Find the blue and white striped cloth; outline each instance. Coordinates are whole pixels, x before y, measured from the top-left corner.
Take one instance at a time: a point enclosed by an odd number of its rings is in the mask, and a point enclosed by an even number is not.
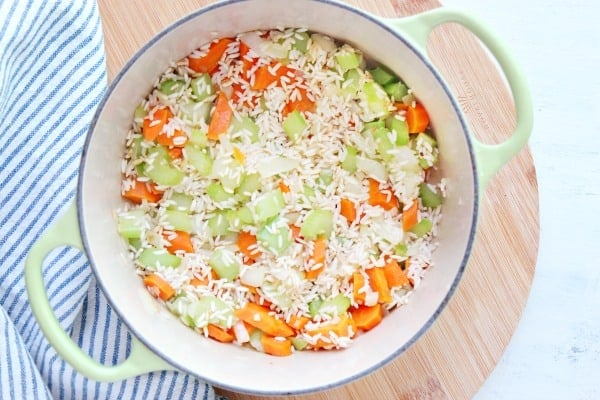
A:
[[[101,383],[88,380],[62,361],[44,338],[29,308],[23,275],[24,261],[32,244],[67,208],[74,198],[80,155],[89,122],[106,88],[106,75],[103,42],[98,8],[94,0],[0,0],[0,324],[0,399],[164,399],[168,398],[215,399],[212,387],[190,376],[174,372],[158,372],[116,383]],[[63,328],[95,359],[106,364],[114,364],[125,358],[131,342],[126,328],[110,308],[95,282],[84,255],[72,249],[62,248],[52,252],[45,261],[44,274],[50,301]]]

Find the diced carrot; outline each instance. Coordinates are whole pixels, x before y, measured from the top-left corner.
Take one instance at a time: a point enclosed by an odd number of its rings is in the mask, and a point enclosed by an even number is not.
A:
[[[301,236],[301,228],[293,224],[290,224],[289,227],[292,233],[292,237],[296,242]]]
[[[244,154],[238,147],[234,146],[233,149],[233,156],[235,160],[242,164],[245,162],[245,156]]]
[[[209,282],[210,281],[206,278],[199,278],[195,276],[190,280],[189,284],[192,286],[196,287],[203,286],[207,286]]]
[[[272,72],[276,67],[276,63],[272,63],[271,65],[263,65],[258,67],[254,73],[254,79],[251,86],[252,90],[264,90],[270,85],[275,82],[279,85],[281,82],[281,78],[288,75],[288,73],[294,74],[296,70],[286,66],[282,65],[279,66],[276,71]]]
[[[168,107],[158,108],[152,115],[152,118],[149,118],[149,116],[145,117],[143,121],[142,132],[144,139],[148,141],[153,141],[160,135],[163,130],[164,126],[173,115]]]
[[[298,94],[293,101],[290,99],[287,101],[282,112],[284,117],[290,113],[296,110],[300,112],[314,112],[316,108],[315,102],[308,97],[306,89],[302,88],[297,88]]]
[[[278,337],[278,338],[267,335],[261,335],[261,343],[263,347],[264,352],[271,355],[278,356],[288,356],[292,354],[292,344],[290,339]]]
[[[226,343],[230,343],[235,340],[235,336],[230,330],[226,330],[219,326],[214,324],[207,324],[207,330],[208,336],[220,342]]]
[[[354,301],[359,304],[364,304],[366,297],[366,293],[364,290],[360,290],[365,286],[366,282],[365,278],[360,272],[355,272],[353,275],[353,293]]]
[[[394,105],[396,109],[396,110],[400,111],[401,110],[406,110],[408,107],[409,106],[402,102],[395,102]]]
[[[162,300],[166,301],[173,297],[176,292],[174,288],[166,281],[162,278],[156,274],[147,275],[144,279],[144,283],[149,290],[154,294]]]
[[[380,267],[374,267],[366,270],[367,275],[369,276],[369,283],[372,289],[378,293],[378,303],[387,303],[392,301],[392,297],[390,291],[385,275],[384,268]]]
[[[288,185],[287,185],[281,180],[280,182],[279,180],[278,186],[281,191],[281,192],[285,193],[289,193],[290,191],[290,189]]]
[[[259,97],[254,95],[251,93],[247,94],[246,92],[249,87],[247,84],[243,84],[238,82],[234,82],[231,86],[232,92],[231,97],[233,102],[236,104],[245,106],[249,108],[253,108],[258,105]],[[244,97],[245,100],[242,104],[241,102]]]
[[[418,220],[418,212],[419,206],[418,199],[415,199],[411,205],[408,209],[403,209],[402,214],[402,222],[404,231],[409,231],[413,226],[417,224]]]
[[[357,308],[351,308],[350,313],[356,325],[357,329],[360,329],[364,331],[368,331],[380,323],[383,317],[383,310],[381,304],[377,304],[373,306],[366,306],[362,305]]]
[[[156,138],[157,143],[169,147],[180,147],[178,148],[184,147],[188,140],[188,135],[183,131],[178,129],[174,130],[173,134],[169,136],[164,131],[160,132]]]
[[[420,103],[416,103],[414,107],[410,106],[406,108],[406,120],[408,127],[409,133],[417,133],[422,132],[428,127],[429,123],[429,116],[424,106]]]
[[[245,231],[241,231],[238,235],[237,244],[241,252],[250,259],[255,260],[259,258],[262,254],[257,248],[257,240],[256,236],[250,233]]]
[[[294,329],[298,331],[301,331],[310,320],[310,318],[308,317],[295,314],[292,314],[289,321],[288,325],[292,327]]]
[[[163,236],[170,244],[166,248],[171,254],[175,254],[176,251],[181,250],[187,253],[193,253],[194,251],[193,245],[189,233],[184,231],[177,230],[171,231],[163,232]]]
[[[211,44],[206,55],[198,58],[188,57],[188,67],[198,73],[203,73],[207,72],[211,74],[217,70],[219,62],[230,43],[234,40],[230,38],[222,38]]]
[[[390,189],[382,191],[379,182],[373,179],[369,178],[369,196],[368,203],[372,206],[379,206],[389,211],[395,208],[397,209],[399,206],[398,200],[394,194]]]
[[[247,55],[251,48],[243,41],[239,41],[239,57],[242,63],[242,73],[244,79],[249,79],[248,72],[253,66],[256,62],[257,58],[251,58]]]
[[[226,95],[222,90],[217,96],[215,103],[213,114],[212,114],[207,134],[208,139],[214,140],[218,140],[218,136],[226,132],[230,125],[233,114]]]
[[[181,147],[172,147],[174,148],[170,148],[168,151],[169,156],[174,159],[181,159],[183,156],[183,151]]]
[[[383,267],[387,283],[389,288],[402,286],[409,283],[409,280],[406,274],[401,268],[397,261],[391,258]]]
[[[123,193],[123,197],[127,199],[136,204],[141,204],[143,200],[145,200],[150,203],[157,203],[162,197],[162,192],[156,190],[154,184],[150,182],[143,182],[136,179],[133,182],[133,186],[131,187]]]
[[[294,330],[282,320],[271,314],[271,310],[268,308],[248,301],[242,308],[235,311],[234,313],[236,317],[261,330],[267,334],[273,336],[277,336],[288,337],[294,335]]]
[[[340,214],[345,217],[349,224],[351,224],[355,221],[357,216],[356,207],[353,201],[350,200],[346,198],[342,198],[340,202]]]
[[[342,314],[337,322],[324,322],[319,326],[315,328],[305,330],[305,333],[314,337],[318,337],[314,345],[310,344],[312,348],[316,349],[334,346],[331,340],[332,333],[338,337],[353,337],[356,333],[356,326],[353,320],[346,314]]]
[[[325,264],[326,253],[327,245],[327,241],[324,237],[320,237],[313,241],[313,250],[311,255],[308,260],[308,265],[310,269],[306,271],[305,275],[306,279],[314,279],[324,270]],[[313,267],[320,264],[320,267],[314,268]]]

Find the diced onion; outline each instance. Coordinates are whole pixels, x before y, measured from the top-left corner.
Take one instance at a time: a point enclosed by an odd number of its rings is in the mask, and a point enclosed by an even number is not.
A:
[[[376,161],[363,157],[359,156],[357,159],[357,168],[361,170],[369,176],[374,178],[381,182],[387,181],[388,175],[386,169],[384,165]]]
[[[266,158],[261,160],[257,163],[256,167],[260,175],[264,178],[273,176],[296,169],[300,164],[298,160],[291,159],[283,157],[275,156],[274,157]]]

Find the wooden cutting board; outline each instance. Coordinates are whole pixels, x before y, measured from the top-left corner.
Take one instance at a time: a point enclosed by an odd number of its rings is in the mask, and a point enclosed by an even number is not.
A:
[[[538,194],[535,168],[529,150],[525,149],[502,169],[489,185],[482,200],[478,233],[468,267],[456,293],[441,316],[426,334],[405,353],[380,370],[351,384],[324,392],[289,398],[306,400],[425,399],[470,399],[476,393],[500,359],[517,325],[528,296],[535,269],[539,240]],[[490,143],[497,142],[508,136],[515,124],[513,100],[495,66],[473,35],[457,25],[447,25],[434,30],[427,48],[432,59],[447,79],[464,109],[473,131],[480,140]],[[160,0],[99,0],[105,38],[109,80],[113,77],[134,52],[160,30],[182,16],[212,1],[172,0],[167,3]],[[409,15],[441,6],[436,0],[348,0],[349,3],[379,15],[389,17]],[[265,399],[260,397],[226,393],[232,399]]]

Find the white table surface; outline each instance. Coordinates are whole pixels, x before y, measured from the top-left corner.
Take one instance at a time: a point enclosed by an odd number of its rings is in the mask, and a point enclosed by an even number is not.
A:
[[[600,0],[440,0],[447,6],[459,7],[478,16],[507,43],[528,77],[535,107],[535,125],[530,142],[539,184],[541,233],[539,252],[535,275],[529,299],[518,327],[502,359],[475,398],[479,400],[558,399],[565,400],[600,399],[600,216],[600,29]]]

